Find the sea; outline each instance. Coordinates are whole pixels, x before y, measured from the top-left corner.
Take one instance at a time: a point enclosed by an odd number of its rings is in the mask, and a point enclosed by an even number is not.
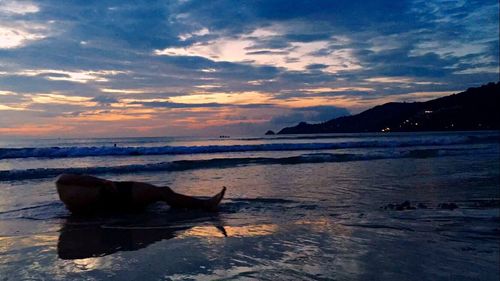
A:
[[[500,280],[500,131],[470,132],[372,133],[353,134],[205,137],[108,138],[76,139],[0,139],[0,280],[333,280]],[[227,187],[226,195],[217,212],[174,210],[158,202],[139,213],[107,214],[83,217],[72,215],[58,198],[54,182],[61,173],[88,174],[112,180],[148,182],[194,196],[210,196]]]

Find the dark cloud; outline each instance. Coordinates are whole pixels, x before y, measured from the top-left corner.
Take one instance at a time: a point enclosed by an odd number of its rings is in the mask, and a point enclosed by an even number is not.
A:
[[[328,67],[328,65],[322,64],[311,64],[306,67],[306,68],[310,70],[317,70],[324,69]]]
[[[16,106],[20,104],[25,102],[29,102],[31,99],[21,94],[11,93],[3,95],[0,94],[0,105],[5,105]]]
[[[269,51],[266,50],[262,51],[258,51],[248,52],[245,54],[250,55],[274,55],[287,54],[290,52],[282,51]]]
[[[91,101],[96,102],[102,105],[108,105],[113,103],[117,103],[118,101],[119,100],[115,97],[111,96],[106,96],[102,95],[104,96],[98,96],[94,97]]]
[[[19,68],[74,69],[102,69],[129,70],[129,74],[114,77],[107,83],[140,87],[166,84],[190,88],[202,74],[193,71],[209,68],[217,70],[211,77],[228,80],[242,80],[273,79],[284,71],[275,67],[213,61],[198,57],[160,57],[151,55],[153,50],[173,46],[184,46],[222,35],[237,36],[250,32],[259,27],[268,28],[277,23],[289,26],[283,34],[264,38],[255,37],[254,51],[249,50],[249,54],[285,54],[291,42],[310,42],[324,40],[331,41],[332,49],[315,50],[311,55],[328,56],[339,46],[351,48],[364,69],[355,71],[349,83],[358,83],[357,77],[367,77],[377,75],[419,77],[440,77],[444,80],[453,80],[455,70],[450,67],[457,64],[460,69],[498,65],[498,16],[491,7],[498,7],[496,1],[471,1],[461,4],[446,3],[431,1],[328,1],[267,1],[243,2],[236,5],[231,1],[136,1],[132,2],[114,1],[95,1],[74,3],[46,0],[35,2],[40,8],[40,12],[26,16],[28,21],[39,22],[53,20],[53,34],[42,40],[36,41],[21,48],[0,50],[0,60],[19,65]],[[412,54],[419,44],[427,42],[467,42],[472,39],[492,39],[485,43],[486,49],[481,53],[497,59],[486,63],[460,63],[464,56],[452,56],[442,57],[436,53]],[[333,75],[311,76],[302,72],[300,79],[280,79],[285,83],[322,83],[336,80]],[[392,50],[373,51],[377,46],[369,42],[375,37],[397,35],[384,41],[396,44]],[[195,31],[206,27],[212,34],[183,41],[177,36]],[[312,63],[306,70],[323,71],[326,67]],[[246,87],[240,83],[234,83],[232,91]],[[472,21],[482,16],[485,21],[479,25]],[[73,82],[53,88],[60,90],[64,87],[69,88]],[[338,37],[347,37],[350,41],[344,44]],[[489,35],[478,32],[479,28],[490,31]],[[161,75],[167,73],[178,75],[170,78]],[[289,62],[298,60],[290,57]]]
[[[277,50],[288,48],[290,47],[290,40],[286,40],[288,39],[284,37],[273,37],[264,39],[256,37],[254,37],[255,42],[253,46],[245,48],[248,50],[259,49],[279,49]]]
[[[267,104],[225,104],[212,102],[210,103],[178,103],[166,101],[133,101],[128,103],[134,105],[141,105],[145,107],[162,108],[215,108],[226,107],[249,108],[265,108],[272,107],[275,105]]]
[[[85,96],[86,94],[91,95],[95,94],[96,88],[92,85],[60,80],[51,80],[39,75],[35,76],[27,76],[11,75],[1,76],[0,74],[0,89],[12,91],[19,93],[25,93],[62,92],[69,91],[76,95]]]
[[[135,101],[128,103],[130,104],[137,105],[141,105],[145,107],[167,108],[206,108],[221,107],[225,106],[225,105],[218,103],[202,103],[198,104],[194,103],[189,104],[185,103],[165,102],[158,102],[154,101],[150,102]]]
[[[306,122],[315,123],[327,121],[335,118],[343,116],[350,115],[350,113],[347,109],[333,106],[315,106],[311,107],[307,107],[297,108],[293,109],[291,113],[286,115],[277,116],[272,119],[270,123],[274,125],[279,125],[284,126],[301,122]]]

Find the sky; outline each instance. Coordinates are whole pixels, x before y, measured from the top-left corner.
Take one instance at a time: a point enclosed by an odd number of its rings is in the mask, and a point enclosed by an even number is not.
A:
[[[497,0],[462,1],[458,0],[378,0],[368,1],[346,0],[269,0],[239,1],[230,0],[126,1],[59,1],[52,0],[30,1],[0,0],[0,137],[90,137],[230,135],[261,135],[269,129],[276,130],[304,121],[313,123],[360,112],[376,105],[388,102],[422,101],[462,91],[468,88],[499,80],[499,5]]]

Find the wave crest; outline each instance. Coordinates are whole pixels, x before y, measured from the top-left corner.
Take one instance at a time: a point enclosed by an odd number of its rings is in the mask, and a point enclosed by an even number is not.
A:
[[[357,141],[351,141],[327,143],[276,143],[260,144],[238,145],[217,145],[195,146],[173,146],[151,147],[112,147],[108,146],[92,147],[58,147],[28,148],[0,148],[0,159],[28,158],[32,157],[37,158],[63,158],[97,156],[127,156],[160,155],[199,154],[212,153],[239,152],[266,151],[277,151],[326,150],[348,148],[373,148],[396,147],[406,147],[428,145],[438,146],[460,144],[479,143],[498,142],[498,135],[487,135],[485,136],[447,136],[406,140],[385,139],[381,140]]]
[[[357,154],[341,153],[337,154],[329,153],[314,153],[295,156],[278,158],[260,157],[226,158],[217,158],[201,160],[183,160],[146,164],[141,164],[114,166],[91,167],[71,168],[42,168],[22,170],[12,170],[0,171],[0,181],[6,181],[54,177],[63,173],[84,174],[121,174],[143,172],[174,171],[180,171],[194,169],[225,168],[250,165],[284,165],[314,163],[342,162],[385,159],[404,158],[421,158],[436,157],[458,155],[463,155],[466,151],[459,149],[418,149],[416,150],[398,151],[379,153]]]

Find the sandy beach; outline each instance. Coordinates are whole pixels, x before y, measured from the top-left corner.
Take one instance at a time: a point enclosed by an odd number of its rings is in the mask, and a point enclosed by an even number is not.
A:
[[[443,133],[403,134],[384,139],[368,134],[315,139],[323,144],[342,144],[348,148],[329,149],[256,151],[251,149],[237,152],[118,156],[114,155],[12,158],[0,159],[0,248],[0,274],[4,280],[138,280],[330,280],[497,280],[499,276],[499,146],[491,137],[499,137],[497,132]],[[141,213],[85,217],[72,216],[57,198],[52,172],[71,171],[77,167],[96,172],[102,177],[117,180],[135,180],[170,186],[176,191],[196,195],[212,194],[224,185],[229,188],[218,213],[174,211],[159,202]],[[216,144],[224,147],[247,144],[258,145],[301,143],[300,139],[258,139],[235,140],[192,140],[179,143],[156,139],[124,140],[120,147],[184,147]],[[189,161],[190,168],[169,169],[167,164],[158,169],[141,171],[140,167],[174,161]],[[63,147],[95,147],[99,145],[65,143]],[[424,145],[427,138],[447,141]],[[366,144],[376,139],[379,143],[370,148]],[[205,163],[209,161],[218,161],[213,166]],[[246,158],[268,159],[250,161]]]

